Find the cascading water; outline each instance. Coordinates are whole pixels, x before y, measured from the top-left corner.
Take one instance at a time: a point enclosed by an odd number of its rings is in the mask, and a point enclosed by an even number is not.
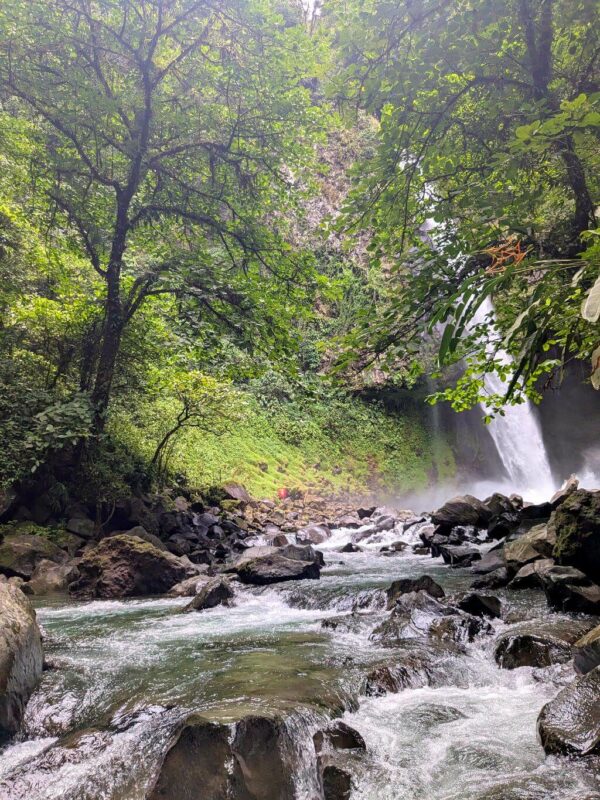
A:
[[[528,499],[548,499],[556,488],[539,425],[530,402],[526,400],[522,404],[507,407],[503,416],[497,415],[489,425],[489,430],[507,473],[513,490],[524,493]],[[485,377],[485,386],[489,393],[495,395],[504,395],[507,386],[496,373],[488,373]],[[473,325],[484,323],[493,312],[493,307],[490,300],[486,299],[479,308],[473,320]],[[510,364],[512,360],[509,354],[503,349],[494,350],[494,357],[505,364]],[[482,404],[483,409],[487,414],[486,404]]]

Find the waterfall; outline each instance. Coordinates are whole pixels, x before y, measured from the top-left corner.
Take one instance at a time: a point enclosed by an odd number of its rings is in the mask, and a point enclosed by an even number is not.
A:
[[[539,424],[530,401],[526,399],[522,404],[506,407],[504,416],[496,416],[489,425],[489,430],[509,478],[513,490],[524,494],[527,499],[549,499],[556,487],[543,441]],[[496,373],[488,373],[485,377],[485,386],[490,394],[502,395],[506,390],[506,385]],[[485,323],[487,315],[494,312],[490,299],[486,299],[476,313],[473,324]],[[506,364],[511,363],[512,359],[506,351],[500,349],[495,352],[495,357]],[[488,413],[486,406],[482,403],[482,408]]]

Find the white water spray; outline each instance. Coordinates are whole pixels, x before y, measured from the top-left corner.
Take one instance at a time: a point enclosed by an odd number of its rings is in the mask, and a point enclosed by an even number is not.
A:
[[[538,422],[530,402],[526,399],[523,404],[506,407],[504,416],[496,416],[489,425],[489,431],[493,439],[514,491],[519,491],[525,495],[526,499],[543,500],[549,499],[557,487],[553,478]],[[506,390],[506,385],[496,373],[488,373],[485,377],[485,384],[489,394],[502,395]],[[488,314],[493,313],[493,307],[490,300],[486,299],[479,308],[473,320],[473,324],[485,323]],[[503,348],[494,352],[495,357],[505,364],[513,362],[510,356]],[[481,407],[488,413],[484,403]]]

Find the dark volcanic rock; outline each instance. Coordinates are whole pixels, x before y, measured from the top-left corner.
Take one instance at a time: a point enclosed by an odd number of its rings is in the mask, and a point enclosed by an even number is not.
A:
[[[148,796],[148,800],[232,800],[295,800],[294,777],[300,761],[284,723],[279,719],[260,716],[248,716],[236,723],[224,724],[213,723],[199,715],[191,715],[181,726],[159,769],[155,784]]]
[[[234,593],[228,581],[223,578],[213,578],[203,585],[193,599],[183,610],[183,612],[201,611],[213,608],[219,605],[228,604],[233,597]]]
[[[78,565],[80,573],[79,579],[69,586],[69,591],[75,597],[88,599],[97,598],[112,598],[159,594],[165,593],[174,585],[190,575],[190,569],[171,553],[160,551],[151,544],[135,537],[124,535],[106,538],[82,557]]]
[[[594,628],[574,643],[573,650],[574,669],[580,674],[585,674],[600,666],[600,625]]]
[[[555,566],[553,559],[539,559],[523,566],[509,583],[509,589],[541,588],[543,575]]]
[[[579,637],[589,629],[589,623],[567,620],[555,620],[550,622],[530,622],[519,624],[505,632],[498,638],[495,650],[495,659],[500,666],[506,669],[512,669],[525,666],[536,667],[545,667],[558,663],[564,663],[570,660],[572,647]]]
[[[555,566],[545,571],[538,573],[549,604],[553,608],[557,610],[595,614],[600,613],[600,587],[592,583],[584,573],[570,566]]]
[[[486,528],[492,517],[492,512],[486,505],[476,498],[470,495],[464,495],[455,497],[448,501],[432,515],[432,521],[437,525],[442,526],[448,530],[460,525],[471,525],[480,528]]]
[[[545,751],[550,754],[561,754],[582,756],[600,752],[600,668],[596,669],[581,677],[565,688],[552,700],[544,706],[538,718],[538,732]]]
[[[331,748],[335,750],[345,750],[349,749],[366,750],[366,744],[361,734],[356,730],[342,721],[336,720],[330,724],[327,728],[317,731],[313,738],[315,748],[318,753],[322,752],[325,748]]]
[[[34,611],[29,601],[19,589],[7,583],[0,583],[0,742],[18,731],[23,717],[25,706],[42,673],[43,655],[40,632]]]
[[[394,581],[386,592],[388,600],[388,608],[393,608],[397,599],[402,595],[413,592],[424,591],[432,597],[439,599],[443,598],[445,595],[443,588],[438,584],[428,575],[424,575],[414,579],[408,578]]]
[[[594,583],[600,583],[600,492],[591,492],[584,490],[575,490],[554,510],[548,527],[557,538],[553,554],[559,563],[573,566],[585,573]]]
[[[509,581],[509,577],[507,569],[505,567],[501,567],[485,575],[481,578],[473,582],[472,587],[474,589],[494,589],[501,588],[507,585]]]
[[[243,583],[261,585],[292,580],[307,579],[316,579],[320,578],[321,558],[310,546],[302,547],[290,545],[283,548],[263,547],[249,548],[230,570],[236,572]]]
[[[349,800],[352,788],[352,783],[350,774],[342,768],[334,764],[325,764],[322,768],[321,776],[323,788],[323,792],[324,800]]]
[[[439,547],[439,551],[445,563],[453,567],[468,567],[475,561],[479,560],[481,556],[480,552],[475,548],[467,545],[443,545]]]
[[[435,656],[432,650],[414,647],[404,649],[392,663],[380,665],[369,672],[365,680],[364,691],[367,696],[379,696],[389,693],[394,693],[407,688],[422,688],[430,684]]]
[[[457,604],[459,608],[467,613],[475,616],[496,618],[501,616],[502,604],[498,598],[490,595],[486,595],[474,592],[471,592],[464,596]]]

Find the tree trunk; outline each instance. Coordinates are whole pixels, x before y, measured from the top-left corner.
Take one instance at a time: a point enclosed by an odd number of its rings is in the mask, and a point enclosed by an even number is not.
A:
[[[95,428],[99,433],[103,430],[106,419],[106,412],[108,408],[114,376],[124,325],[120,292],[120,265],[111,264],[107,271],[107,294],[105,306],[105,315],[100,352],[94,385],[91,397],[95,410]]]

